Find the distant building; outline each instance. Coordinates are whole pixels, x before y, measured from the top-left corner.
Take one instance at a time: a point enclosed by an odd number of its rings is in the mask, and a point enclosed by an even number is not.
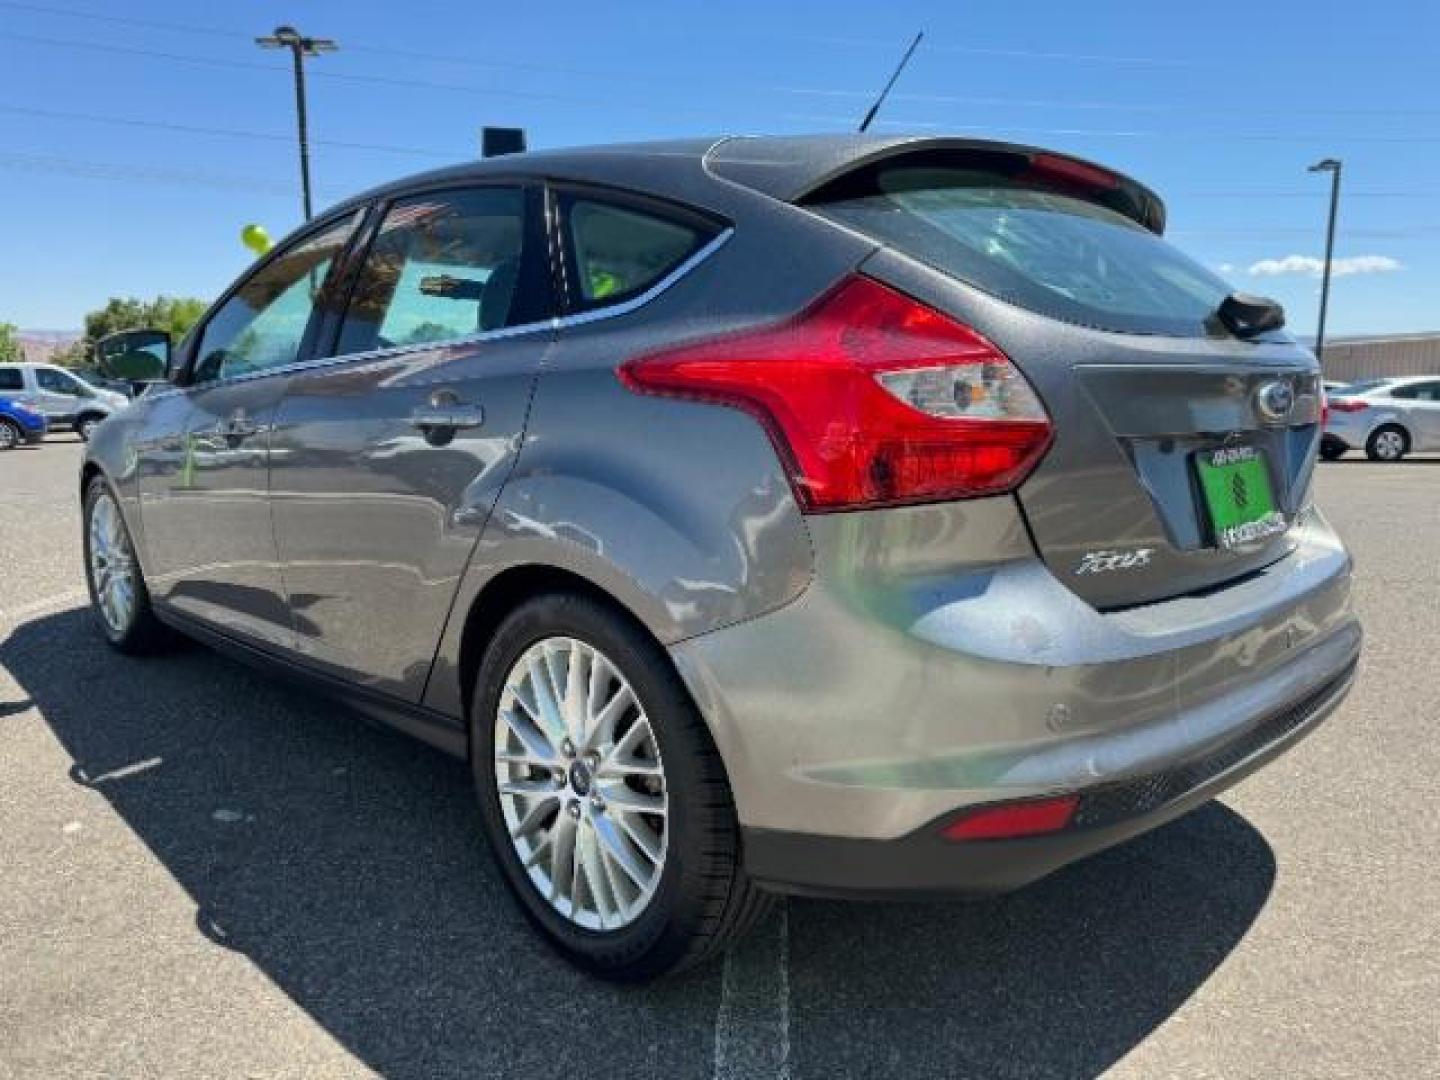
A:
[[[1344,382],[1369,377],[1440,374],[1440,332],[1410,334],[1340,337],[1327,340],[1324,347],[1323,367],[1325,379]]]

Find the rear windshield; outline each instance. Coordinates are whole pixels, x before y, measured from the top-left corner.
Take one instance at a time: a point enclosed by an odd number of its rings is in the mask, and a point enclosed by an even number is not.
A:
[[[1095,201],[1079,190],[1072,192],[1044,181],[996,169],[897,165],[875,169],[862,184],[813,206],[819,212],[991,294],[1047,316],[1113,331],[1198,337],[1223,332],[1213,313],[1232,290],[1223,280],[1127,216]]]
[[[1348,384],[1334,391],[1331,396],[1339,397],[1344,396],[1357,396],[1388,385],[1391,380],[1385,379],[1363,380]]]

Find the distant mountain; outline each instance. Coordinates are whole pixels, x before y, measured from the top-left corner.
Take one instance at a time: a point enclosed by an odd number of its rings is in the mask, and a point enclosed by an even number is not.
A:
[[[17,332],[16,337],[20,344],[27,362],[47,362],[57,353],[66,349],[83,335],[78,331],[54,330],[21,330]]]

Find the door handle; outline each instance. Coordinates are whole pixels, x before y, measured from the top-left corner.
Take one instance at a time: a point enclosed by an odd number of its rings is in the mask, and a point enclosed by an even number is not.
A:
[[[443,445],[451,441],[456,431],[477,428],[483,425],[484,413],[480,405],[462,403],[453,392],[442,390],[432,394],[427,404],[416,408],[410,415],[410,424],[423,432],[426,439],[434,445]]]

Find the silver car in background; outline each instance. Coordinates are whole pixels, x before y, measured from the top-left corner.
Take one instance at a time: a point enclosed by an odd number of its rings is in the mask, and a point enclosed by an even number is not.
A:
[[[1363,450],[1371,461],[1394,462],[1413,452],[1440,452],[1440,375],[1371,379],[1349,384],[1329,397],[1320,454],[1327,460],[1335,460],[1352,450]]]
[[[1362,639],[1349,603],[1350,558],[1310,498],[1323,402],[1315,359],[1283,332],[1276,305],[1241,295],[1163,241],[1165,207],[1152,191],[1112,170],[1042,149],[974,140],[840,136],[709,139],[515,155],[423,175],[347,200],[285,241],[225,293],[168,360],[170,381],[97,430],[80,475],[88,576],[100,628],[124,652],[157,649],[174,630],[315,684],[471,763],[487,838],[522,911],[565,956],[609,978],[647,978],[710,957],[758,918],[775,892],[862,897],[973,894],[1012,889],[1188,811],[1291,745],[1332,711],[1351,687]]]

